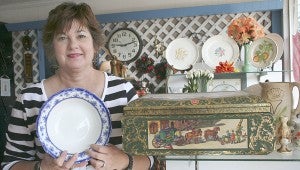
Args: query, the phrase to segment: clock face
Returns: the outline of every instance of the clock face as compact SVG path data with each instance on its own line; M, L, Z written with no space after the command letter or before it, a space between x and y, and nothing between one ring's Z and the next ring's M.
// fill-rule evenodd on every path
M139 56L142 50L142 43L141 39L137 33L133 30L128 28L121 28L112 33L108 41L108 50L110 51L111 55L116 57L119 60L125 62L131 61L135 59L135 58Z

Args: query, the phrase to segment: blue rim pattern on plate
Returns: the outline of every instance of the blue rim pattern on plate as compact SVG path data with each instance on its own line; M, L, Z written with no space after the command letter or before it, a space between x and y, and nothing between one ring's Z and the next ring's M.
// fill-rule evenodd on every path
M92 93L84 89L80 88L69 88L61 91L57 93L52 96L45 102L41 108L36 122L37 136L41 142L42 146L46 153L50 154L53 158L58 158L63 150L60 149L53 144L47 133L47 120L49 115L54 107L59 103L66 99L71 98L77 98L85 100L89 103L98 111L100 118L102 124L102 128L98 138L95 144L104 145L108 143L111 131L111 120L109 110L105 106L102 100ZM91 158L83 151L79 153L76 163L78 163L89 160ZM68 153L66 160L67 160L73 156L73 154Z

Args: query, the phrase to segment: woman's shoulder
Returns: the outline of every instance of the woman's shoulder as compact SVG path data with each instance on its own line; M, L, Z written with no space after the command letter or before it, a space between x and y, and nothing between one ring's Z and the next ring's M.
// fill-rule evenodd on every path
M26 86L18 92L16 94L16 101L20 102L22 101L29 101L42 102L46 100L47 99L44 94L43 87L43 86L41 82L38 82L34 83L26 84ZM25 102L27 103L29 102Z

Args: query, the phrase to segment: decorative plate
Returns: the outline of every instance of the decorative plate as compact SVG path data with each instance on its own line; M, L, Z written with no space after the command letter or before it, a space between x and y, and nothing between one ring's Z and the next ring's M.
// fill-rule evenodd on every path
M196 46L194 42L191 40L187 38L179 38L174 40L167 46L166 53L166 59L169 65L178 70L186 70L188 69L195 64L198 58L198 51Z
M283 51L284 47L283 48L284 44L284 40L283 39L279 34L275 33L270 33L265 36L266 37L272 39L274 42L275 40L275 42L277 46L277 54L273 62L274 63L280 59L282 57L283 53L284 49Z
M229 37L225 35L217 35L210 38L203 44L202 51L202 57L205 63L210 67L214 69L219 65L219 62L226 62L224 61L234 62L238 59L239 55L239 48L237 44L234 40Z
M254 41L253 42L250 47L250 63L255 67L261 69L263 69L272 65L277 55L277 46L275 42L271 39L266 37L262 37Z
M66 150L68 154L67 160L76 153L80 154L78 155L77 163L91 159L84 151L89 148L91 144L95 144L106 145L109 139L111 131L111 126L109 110L105 106L103 102L95 95L85 89L77 88L68 88L57 93L50 97L43 105L39 113L37 120L37 134L45 151L52 156L56 158L60 156L61 152Z

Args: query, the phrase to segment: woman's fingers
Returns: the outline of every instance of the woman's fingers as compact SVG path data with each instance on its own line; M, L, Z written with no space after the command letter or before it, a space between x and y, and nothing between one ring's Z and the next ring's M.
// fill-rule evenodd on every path
M87 166L88 162L86 161L82 162L81 162L77 164L74 164L72 168L84 167Z
M73 155L69 160L64 163L63 167L67 168L68 169L72 168L76 161L78 157L78 153L77 153Z
M102 153L103 151L103 149L104 147L100 145L94 144L90 145L92 147L90 148L97 152Z
M78 153L75 154L66 161L67 157L67 152L65 151L63 152L62 152L60 156L56 159L47 154L45 154L43 161L45 166L47 167L51 167L51 169L68 169L82 167L86 166L89 163L86 161L80 163L76 163L76 162L78 158Z
M58 166L62 166L67 156L67 151L63 151L61 154L55 161Z
M90 162L92 166L96 169L103 168L106 166L106 162L102 160L92 159L91 158Z

